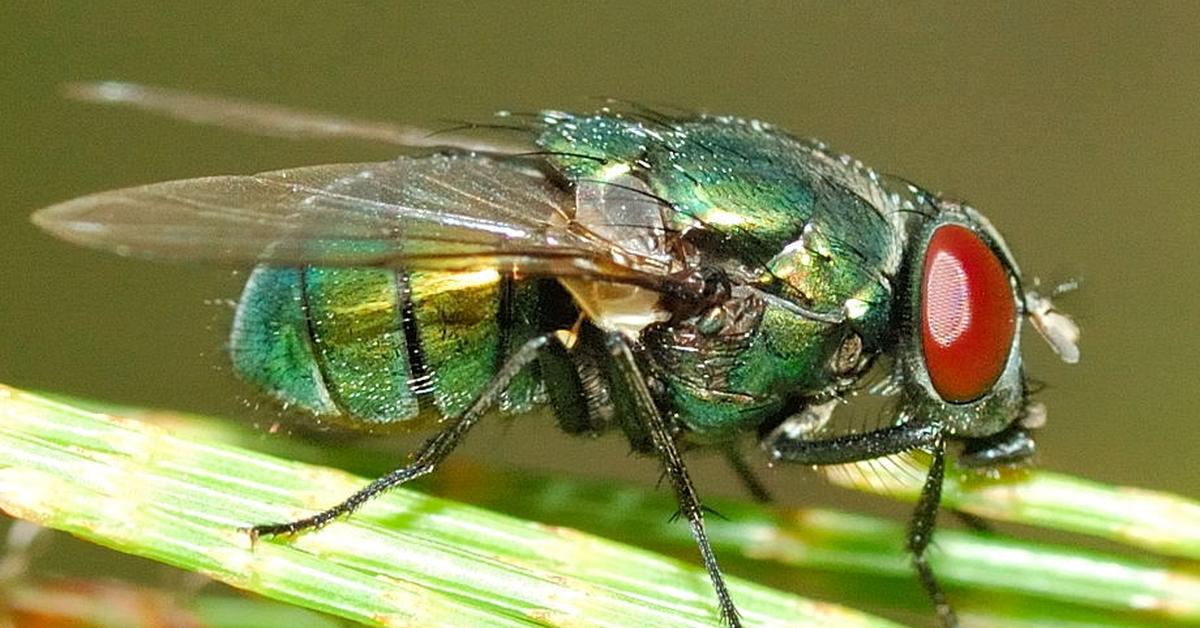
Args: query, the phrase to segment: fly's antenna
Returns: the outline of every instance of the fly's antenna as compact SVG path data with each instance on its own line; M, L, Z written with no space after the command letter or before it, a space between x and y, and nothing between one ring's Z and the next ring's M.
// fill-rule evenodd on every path
M347 117L301 109L168 88L112 81L66 83L60 90L68 98L83 102L126 107L174 119L255 134L292 139L354 139L414 148L451 148L492 154L507 155L527 150L527 146L517 146L452 135L440 135L430 130L387 122Z
M1077 363L1080 357L1078 346L1080 331L1078 326L1071 317L1057 310L1052 303L1053 297L1078 289L1080 281L1073 279L1059 284L1050 291L1049 296L1044 296L1033 290L1026 291L1023 296L1023 307L1026 315L1034 327L1055 353L1065 362L1070 364ZM1035 278L1034 282L1035 288L1040 282Z

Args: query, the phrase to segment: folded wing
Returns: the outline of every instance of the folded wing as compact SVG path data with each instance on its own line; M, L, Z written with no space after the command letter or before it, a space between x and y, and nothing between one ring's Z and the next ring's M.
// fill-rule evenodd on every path
M245 264L348 266L392 266L416 269L463 270L489 267L528 274L590 277L657 288L670 281L659 268L638 268L635 256L614 261L613 251L621 247L574 223L574 197L522 165L470 155L440 155L383 162L313 166L245 176L220 176L166 182L89 195L41 210L32 218L40 227L65 240L121 254L155 259Z

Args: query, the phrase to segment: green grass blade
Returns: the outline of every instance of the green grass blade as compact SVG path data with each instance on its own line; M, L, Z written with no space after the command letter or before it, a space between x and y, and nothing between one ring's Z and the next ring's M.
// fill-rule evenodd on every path
M1158 559L1121 557L1084 549L948 529L938 531L931 559L942 582L957 590L1015 594L1046 601L1120 612L1136 612L1143 620L1200 622L1200 577ZM911 581L913 577L904 546L904 527L900 523L825 509L773 510L747 504L708 500L708 504L723 516L709 518L709 535L719 555L819 571L849 573ZM686 531L669 524L661 514L671 509L670 496L633 488L554 477L532 478L527 475L483 473L466 468L431 479L436 491L523 517L580 527L601 535L664 549L685 550L690 544Z
M707 577L694 565L564 528L549 527L406 490L392 491L351 518L291 540L263 540L253 548L239 526L297 517L342 498L364 482L346 473L267 456L227 444L180 437L138 421L86 410L0 385L0 508L12 515L123 551L206 574L235 586L315 610L369 624L439 626L526 626L541 623L578 626L712 626L717 613ZM734 578L729 584L749 625L888 626L889 622L837 606L813 602Z
M932 561L964 617L980 625L1112 625L1200 621L1200 583L1196 566L1147 557L1133 558L1006 537L970 534L948 529L939 532ZM808 593L816 589L853 605L910 610L922 616L930 611L915 585L903 549L903 527L898 523L821 509L777 511L746 504L709 501L725 518L709 517L710 533L727 569ZM1092 483L1045 472L1008 474L992 481L956 472L947 482L947 501L976 513L1052 528L1086 532L1183 557L1196 556L1195 502L1178 497ZM554 523L671 552L690 561L695 550L686 527L668 523L665 515L675 508L669 494L565 478L483 472L469 465L455 464L427 482L439 493L524 518ZM384 529L402 528L412 536L403 552L427 551L419 539L427 537L456 548L502 556L515 551L518 562L536 558L539 550L508 538L479 538L478 526L451 509L442 512L439 501L412 495L419 502L385 500L349 522ZM214 419L137 410L136 415L171 424L191 442L237 442L280 449L304 457L338 457L329 447L311 449L295 439L268 439ZM259 480L278 485L278 500L301 510L329 503L358 485L359 480L344 477L328 486L310 481L294 482L283 476L265 475ZM918 482L904 483L909 474L845 473L831 478L886 495L910 498ZM366 541L347 540L345 564L372 573L406 558L352 549ZM707 583L693 572L691 584L683 591L665 588L649 596L701 607L709 604ZM594 578L601 586L621 590L629 576L618 572L586 574L587 559L571 559L570 576ZM482 597L495 609L520 615L498 590L467 592ZM470 583L449 572L436 590L445 592ZM1154 534L1130 534L1126 527L1141 519ZM641 562L629 564L628 571L642 572ZM316 549L305 537L296 545ZM1146 504L1159 505L1147 513Z
M945 506L991 519L1014 522L1098 537L1167 555L1200 560L1200 502L1175 495L1131 487L1113 486L1038 469L1004 470L997 477L949 467L941 498ZM920 491L921 479L918 474L904 473L879 474L866 470L862 472L828 473L832 482L854 489L914 501Z
M991 519L1092 536L1170 556L1200 561L1200 500L1128 486L1114 486L1038 469L1014 469L986 475L958 468L950 464L943 490L943 505ZM135 410L140 415L157 423L163 420L208 438L240 443L255 448L268 446L279 452L329 460L338 465L362 461L363 452L357 449L351 458L316 449L293 439L274 439L269 441L225 421L158 411ZM924 470L916 468L893 472L880 472L881 467L845 465L841 471L826 472L828 481L845 487L890 498L914 501L919 491ZM378 467L394 464L394 450L380 451ZM914 453L912 462L920 464L920 455Z

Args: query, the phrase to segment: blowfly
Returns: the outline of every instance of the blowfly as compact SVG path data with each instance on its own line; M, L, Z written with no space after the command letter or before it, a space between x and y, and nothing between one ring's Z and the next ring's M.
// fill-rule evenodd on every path
M906 537L913 565L944 626L956 625L955 615L925 557L934 531L948 448L966 468L1019 464L1030 459L1043 412L1031 400L1020 353L1021 321L1027 319L1065 361L1076 362L1078 328L1045 297L1027 289L1005 241L980 212L758 121L613 105L585 115L553 110L527 115L504 114L497 125L518 139L503 143L122 83L72 85L76 97L252 131L311 137L350 137L425 149L426 153L382 162L311 166L244 176L219 176L167 182L85 196L37 212L33 221L59 238L126 256L253 266L235 315L229 346L235 372L279 401L325 420L379 432L436 418L438 431L404 465L322 512L294 521L255 525L252 536L292 534L320 527L393 487L434 471L484 416L494 412L517 414L548 407L566 433L622 433L634 450L660 460L700 550L725 625L741 622L705 532L704 513L684 460L691 449L719 449L758 496L763 492L738 455L739 446L754 438L768 461L812 466L841 465L924 450L932 460ZM868 384L873 372L894 399L889 420L876 429L835 432L829 426L838 406Z

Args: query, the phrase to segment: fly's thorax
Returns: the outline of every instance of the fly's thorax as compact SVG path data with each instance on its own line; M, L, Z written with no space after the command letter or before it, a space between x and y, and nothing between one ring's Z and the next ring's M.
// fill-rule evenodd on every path
M938 213L915 225L905 263L905 277L896 327L902 331L896 351L904 382L901 411L902 417L939 422L955 437L978 438L1000 433L1022 417L1026 410L1026 386L1020 350L1021 322L1024 311L1018 266L1000 235L981 214L966 206L944 201L938 203Z
M733 118L703 117L674 121L653 120L606 111L590 116L548 112L538 144L550 153L549 162L561 177L576 186L580 214L589 214L603 232L630 235L629 224L663 230L668 236L657 242L683 241L695 254L685 266L721 268L735 287L728 302L697 312L673 306L624 310L641 312L645 340L669 404L697 439L717 439L756 427L796 397L828 395L853 384L871 357L889 346L893 281L903 249L902 211L874 174L857 162L836 159L818 148L758 122ZM579 298L584 291L568 285L582 306L604 326L604 304L613 312L622 299ZM639 193L614 209L612 194L583 193L599 181ZM646 313L671 316L666 322L647 320ZM651 247L640 253L653 259L663 247Z
M763 123L735 118L705 117L667 122L642 119L608 111L586 117L549 112L538 144L550 152L549 164L575 187L581 224L592 222L620 248L669 266L682 258L664 243L682 240L699 252L702 259L686 263L750 268L749 282L773 282L765 289L817 313L825 320L853 318L870 346L889 323L890 288L903 252L904 219L899 197L887 190L879 177L856 161L834 158L821 146L794 138ZM638 246L637 235L653 231L668 237L648 239L649 246Z
M838 232L837 224L828 220L816 221L829 215L823 212L805 226L799 238L787 244L765 266L767 273L764 288L797 311L812 319L829 322L842 326L859 337L866 353L875 354L889 345L892 305L894 297L892 271L853 248L875 245L886 247L879 241L892 239L890 235L861 228L835 238L827 234Z
M676 231L697 231L699 236L718 242L726 253L760 265L799 236L807 224L814 222L828 228L828 241L855 251L870 268L889 266L897 259L885 236L891 229L883 215L888 198L877 183L860 179L856 164L839 164L810 145L758 121L703 116L685 120L653 121L606 111L591 116L549 113L537 143L549 152L549 164L569 182L610 181L613 172L642 183L650 193L669 204L667 227Z
M851 321L832 322L814 319L785 300L748 286L735 286L729 299L689 316L649 328L643 336L653 371L664 384L663 396L693 442L718 442L756 429L799 398L827 395L853 384L872 360Z

